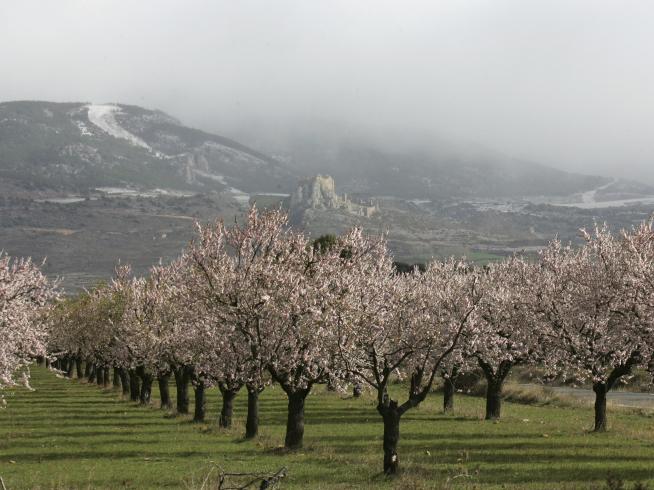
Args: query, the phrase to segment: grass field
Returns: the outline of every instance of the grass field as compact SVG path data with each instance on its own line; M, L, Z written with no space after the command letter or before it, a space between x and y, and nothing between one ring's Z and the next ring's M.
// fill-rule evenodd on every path
M206 476L212 482L220 471L272 472L286 465L289 475L280 488L571 488L604 488L609 473L626 481L654 481L654 417L641 413L610 409L610 432L601 435L587 432L593 421L590 408L542 407L505 403L501 423L482 421L484 399L458 396L455 415L445 415L440 411L441 395L433 394L422 406L403 417L400 450L403 476L390 481L381 476L381 423L371 398L345 399L320 387L307 399L305 449L291 454L282 451L286 401L280 389L268 389L261 397L261 436L253 441L242 441L245 395L239 396L235 409L236 427L225 432L217 428L218 395L214 389L209 392L210 423L205 425L121 400L116 392L60 378L42 368L33 369L33 392L20 389L6 393L8 406L0 411L0 474L8 490L23 488L201 488Z

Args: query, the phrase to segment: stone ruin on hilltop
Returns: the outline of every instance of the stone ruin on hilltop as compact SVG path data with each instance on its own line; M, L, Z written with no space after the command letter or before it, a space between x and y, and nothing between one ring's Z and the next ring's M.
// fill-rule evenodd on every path
M354 203L348 199L347 194L341 197L336 194L334 179L330 176L317 175L313 177L302 179L299 183L297 188L291 196L290 203L291 210L317 209L339 209L359 216L370 217L379 211L378 205L372 201L366 204L362 203Z

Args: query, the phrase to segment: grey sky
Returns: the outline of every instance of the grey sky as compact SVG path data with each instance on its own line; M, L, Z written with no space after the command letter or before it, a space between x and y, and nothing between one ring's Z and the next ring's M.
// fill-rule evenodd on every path
M283 0L185 1L145 0L0 0L0 100L33 99L127 102L165 110L191 125L230 134L247 126L267 128L315 119L341 121L359 125L390 126L484 144L509 154L564 168L635 177L643 174L654 183L654 87L654 1L555 0L341 1Z

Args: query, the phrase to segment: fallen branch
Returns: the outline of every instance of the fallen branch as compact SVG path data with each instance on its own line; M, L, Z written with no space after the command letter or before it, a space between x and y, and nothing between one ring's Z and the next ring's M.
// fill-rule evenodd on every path
M218 490L245 490L256 487L260 490L265 490L274 488L283 478L287 476L287 467L283 467L273 475L257 473L229 473L221 470L218 485ZM247 481L243 483L233 483L229 484L228 479L247 479ZM235 486L227 486L228 484Z

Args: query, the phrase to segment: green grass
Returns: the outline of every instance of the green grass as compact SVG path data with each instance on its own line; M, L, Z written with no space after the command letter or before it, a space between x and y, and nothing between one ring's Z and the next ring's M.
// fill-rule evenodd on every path
M440 410L441 396L434 393L421 407L404 415L401 431L400 460L404 471L402 477L390 481L381 476L381 425L372 398L344 399L319 387L307 400L305 449L291 454L281 450L285 418L285 398L279 389L268 389L261 397L261 436L253 441L242 441L245 394L237 398L235 428L223 432L215 426L219 395L212 389L209 394L210 424L192 424L187 417L174 417L153 407L144 408L120 399L116 392L57 377L41 368L33 369L33 393L20 388L7 394L8 407L0 411L0 473L8 490L23 488L200 488L206 475L217 476L217 465L227 471L272 472L286 465L289 475L281 488L571 488L601 488L610 473L627 481L654 481L654 418L640 413L610 410L610 432L603 434L588 433L593 414L588 407L543 407L505 403L501 423L482 421L484 399L458 396L455 415L443 415Z

